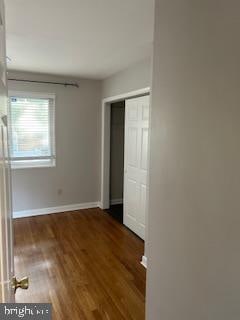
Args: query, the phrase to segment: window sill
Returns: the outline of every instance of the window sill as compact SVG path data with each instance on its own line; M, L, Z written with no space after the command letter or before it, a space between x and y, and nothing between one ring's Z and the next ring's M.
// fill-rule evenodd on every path
M15 170L18 169L23 169L40 168L49 168L56 167L56 161L54 160L40 160L34 161L36 160L31 160L29 161L12 161L11 164L11 169Z

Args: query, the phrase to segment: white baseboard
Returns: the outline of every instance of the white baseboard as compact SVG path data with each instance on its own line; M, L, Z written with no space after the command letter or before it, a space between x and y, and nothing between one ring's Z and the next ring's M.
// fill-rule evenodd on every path
M100 209L104 210L106 208L103 208L103 203L101 202L98 203Z
M73 211L77 210L94 208L99 207L99 202L89 202L91 203L74 204L70 205L66 205L55 207L45 208L29 210L18 211L14 211L13 214L13 218L18 218L35 216L42 215L50 214L55 213L60 213L64 212Z
M141 263L146 269L147 267L147 257L146 256L142 256L142 260Z
M123 199L112 199L111 201L110 199L110 204L113 205L122 204L123 203Z

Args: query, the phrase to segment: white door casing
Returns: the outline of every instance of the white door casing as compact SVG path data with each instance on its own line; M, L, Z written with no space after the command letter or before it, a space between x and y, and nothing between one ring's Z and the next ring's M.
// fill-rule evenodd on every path
M149 124L149 113L150 97L149 95L126 100L125 111L125 147L124 170L124 224L141 238L145 240L145 229L147 213L147 198L148 164L148 146Z
M150 94L150 87L146 87L141 89L106 98L102 100L102 121L101 144L101 199L99 204L101 209L109 209L110 205L109 196L110 174L110 136L111 114L111 104L128 99L149 94Z
M0 302L14 302L14 291L12 287L12 279L14 274L13 253L12 215L11 202L11 190L10 167L8 144L8 131L7 126L8 104L8 99L6 75L6 62L5 39L5 28L4 5L3 0L0 0L0 281L1 285L0 292Z

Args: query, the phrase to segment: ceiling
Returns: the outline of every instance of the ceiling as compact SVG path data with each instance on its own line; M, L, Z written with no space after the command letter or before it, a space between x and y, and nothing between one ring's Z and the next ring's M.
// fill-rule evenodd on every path
M7 63L10 70L16 70L90 78L103 79L120 70L151 56L153 37L154 0L24 0L6 0L7 49L7 56L12 60Z

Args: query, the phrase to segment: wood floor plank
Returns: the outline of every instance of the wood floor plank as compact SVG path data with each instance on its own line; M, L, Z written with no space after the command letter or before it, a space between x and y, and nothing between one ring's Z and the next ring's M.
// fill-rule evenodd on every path
M65 319L82 320L145 320L145 286L146 278L145 269L141 266L140 261L144 251L144 242L100 209L89 209L65 213L18 219L14 219L15 251L15 272L18 277L29 276L30 286L27 291L18 290L16 296L16 302L50 302L53 306L53 320Z

